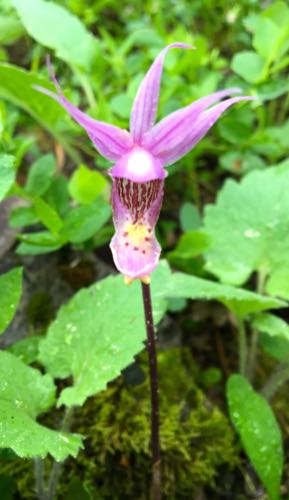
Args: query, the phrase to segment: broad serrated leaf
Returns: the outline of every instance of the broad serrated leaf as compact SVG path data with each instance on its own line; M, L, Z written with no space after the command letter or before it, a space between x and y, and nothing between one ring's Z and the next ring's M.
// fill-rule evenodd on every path
M51 430L41 425L36 421L36 417L51 407L55 400L55 387L50 374L43 375L37 370L27 366L10 352L0 351L0 411L1 415L0 436L0 448L10 448L21 457L44 457L49 453L58 461L64 460L70 454L75 457L81 445L81 436Z
M173 297L178 297L195 299L216 300L222 303L238 316L245 316L251 313L269 309L283 307L285 303L276 299L260 295L246 290L233 287L234 286L224 285L211 281L181 273L174 273L168 283L163 288L163 292L166 296Z
M121 370L133 362L135 355L144 348L145 330L140 284L139 279L129 286L124 285L123 277L119 275L109 277L79 292L64 306L59 310L56 320L50 325L47 336L40 345L40 360L54 377L61 378L73 377L73 385L64 389L61 393L58 403L70 406L83 404L86 398L104 389L109 381L118 376ZM166 302L162 293L162 287L169 279L170 273L166 264L162 262L152 276L154 319L156 323L160 320L166 309Z
M12 0L12 4L15 6L23 24L30 35L32 37L41 44L55 50L57 57L61 58L71 64L88 69L96 55L98 50L98 45L97 41L86 29L79 19L63 7L51 1L39 0Z
M259 314L254 319L251 325L260 332L260 343L263 350L277 360L289 362L289 325L282 319L271 314Z
M82 446L81 437L77 435L60 432L55 431L41 425L29 416L26 412L21 409L17 408L13 402L0 400L1 416L0 441L0 447L7 448L11 448L19 457L26 458L38 457L45 458L49 452L57 461L62 461L70 455L75 457Z
M38 357L39 348L39 344L43 337L39 336L33 336L31 337L27 337L16 342L7 349L10 352L15 356L22 361L27 365L28 365L36 361Z
M0 154L0 201L3 199L13 184L15 179L16 172L14 166L14 157L10 155L4 154Z
M0 276L0 333L2 333L6 328L8 326L14 315L19 302L22 290L22 268L15 268L10 271Z
M205 210L204 229L211 238L211 244L206 255L206 268L225 282L236 285L240 285L246 282L252 272L256 271L269 278L264 289L270 294L289 299L289 202L288 190L289 180L289 166L281 167L267 168L263 171L255 171L244 177L240 183L231 180L227 181L219 194L215 205L208 205Z
M278 500L280 497L279 492L283 466L283 458L282 437L278 423L267 401L260 395L255 392L246 379L239 375L232 375L229 379L227 385L227 394L230 416L233 423L240 437L245 450L252 464L260 478L266 488L271 500Z
M0 393L1 405L3 400L11 402L18 408L27 413L30 417L34 419L40 414L46 411L52 406L55 401L55 393L56 389L52 378L50 374L42 375L39 370L27 366L15 356L9 352L5 351L0 351Z

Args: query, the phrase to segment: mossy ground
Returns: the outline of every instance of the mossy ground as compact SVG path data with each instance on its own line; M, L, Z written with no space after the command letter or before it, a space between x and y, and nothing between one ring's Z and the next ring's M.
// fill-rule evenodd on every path
M72 430L82 433L85 437L85 447L76 460L68 459L65 464L59 485L57 498L73 498L114 499L150 499L150 411L149 390L147 376L146 357L143 353L135 366L133 375L122 376L105 391L95 397L89 399L83 408L76 410ZM214 485L220 467L225 465L229 467L237 463L237 452L235 448L233 431L225 415L205 397L204 393L195 385L193 374L194 368L191 363L190 354L187 350L171 349L158 354L159 369L162 465L164 495L167 500L193 498L197 488L203 485ZM12 474L16 479L20 499L35 498L31 462L16 460L1 463L0 474ZM78 491L77 484L82 485L83 494Z

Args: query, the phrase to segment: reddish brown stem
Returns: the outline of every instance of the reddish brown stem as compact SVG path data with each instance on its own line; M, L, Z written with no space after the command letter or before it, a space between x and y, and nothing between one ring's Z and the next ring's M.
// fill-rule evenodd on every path
M161 481L160 458L159 420L158 382L157 362L153 320L150 288L149 284L142 283L142 290L147 338L147 348L149 364L151 399L151 439L152 461L152 500L161 500Z

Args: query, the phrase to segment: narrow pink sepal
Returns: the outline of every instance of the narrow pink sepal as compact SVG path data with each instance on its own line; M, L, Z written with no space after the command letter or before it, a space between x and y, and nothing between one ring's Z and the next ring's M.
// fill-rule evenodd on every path
M188 118L182 122L178 116L175 125L177 129L175 134L168 134L168 136L163 135L163 140L159 142L156 140L154 144L154 139L158 137L153 131L158 125L151 130L150 147L146 144L147 149L153 154L162 160L165 166L167 166L177 161L190 151L205 135L214 124L223 112L235 103L244 100L254 100L254 97L242 96L238 97L234 97L218 104L213 107L201 112L192 124ZM207 98L203 98L209 100L210 96ZM157 131L160 135L161 131Z
M201 98L187 106L180 109L172 113L159 122L150 130L145 135L143 141L143 146L155 156L158 157L163 155L166 151L171 150L178 145L186 133L187 128L191 129L199 116L207 107L225 97L236 93L240 93L242 89L236 88L231 88L216 92L208 96Z
M143 135L153 126L156 116L159 96L160 84L163 68L164 59L168 51L172 48L187 48L192 49L193 47L187 44L177 42L169 45L163 49L154 61L141 83L138 90L132 107L130 123L130 129L134 142L141 145Z
M131 136L127 131L115 126L99 121L93 119L84 113L66 99L63 94L54 74L49 61L48 62L48 67L51 78L57 90L58 94L56 94L45 88L38 86L34 86L35 89L49 96L58 102L62 107L66 109L76 122L84 128L99 152L103 156L107 159L113 161L118 160L123 155L127 153L131 148L133 144Z

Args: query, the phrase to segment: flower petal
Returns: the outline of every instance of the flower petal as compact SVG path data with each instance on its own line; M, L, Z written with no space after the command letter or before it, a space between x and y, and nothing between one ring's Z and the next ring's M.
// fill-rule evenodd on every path
M35 89L51 97L62 105L74 119L80 125L84 128L99 152L103 156L107 159L112 161L116 160L129 151L133 144L131 136L127 131L112 125L99 121L93 119L81 111L66 99L63 94L54 74L50 64L48 61L48 67L51 78L57 90L58 94L56 94L45 88L38 86L34 86Z
M210 95L197 100L189 105L178 110L172 113L159 122L150 130L146 133L143 142L143 146L155 156L161 155L164 150L171 149L179 143L181 136L182 138L187 127L192 127L199 116L207 107L223 98L235 93L240 93L242 89L236 88L231 88L216 92Z
M113 177L124 178L134 182L139 182L143 183L158 179L163 179L166 177L167 173L164 168L163 163L157 158L141 147L135 146L130 152L122 156L114 165L111 170L111 176Z
M163 197L163 189L164 181L156 180L146 183L135 183L125 179L121 179L115 178L113 182L112 194L113 218L116 232L110 243L114 261L117 268L121 273L130 278L140 278L149 274L155 269L158 264L161 248L155 236L154 229L158 219Z
M254 100L254 97L243 96L230 98L205 111L200 111L204 102L206 106L217 100L217 93L210 96L206 97L196 102L198 109L192 107L193 110L188 109L190 106L181 110L177 111L163 120L152 129L147 135L144 141L145 147L151 154L162 160L165 166L170 165L182 157L192 149L204 136L213 125L223 112L233 104L243 100ZM219 99L222 92L224 97L226 91L219 92Z
M140 144L143 136L153 125L156 115L159 95L160 83L163 67L164 59L169 49L174 48L193 48L192 46L182 43L177 42L169 45L163 49L154 61L141 83L139 87L132 107L130 125L131 133L136 144Z

